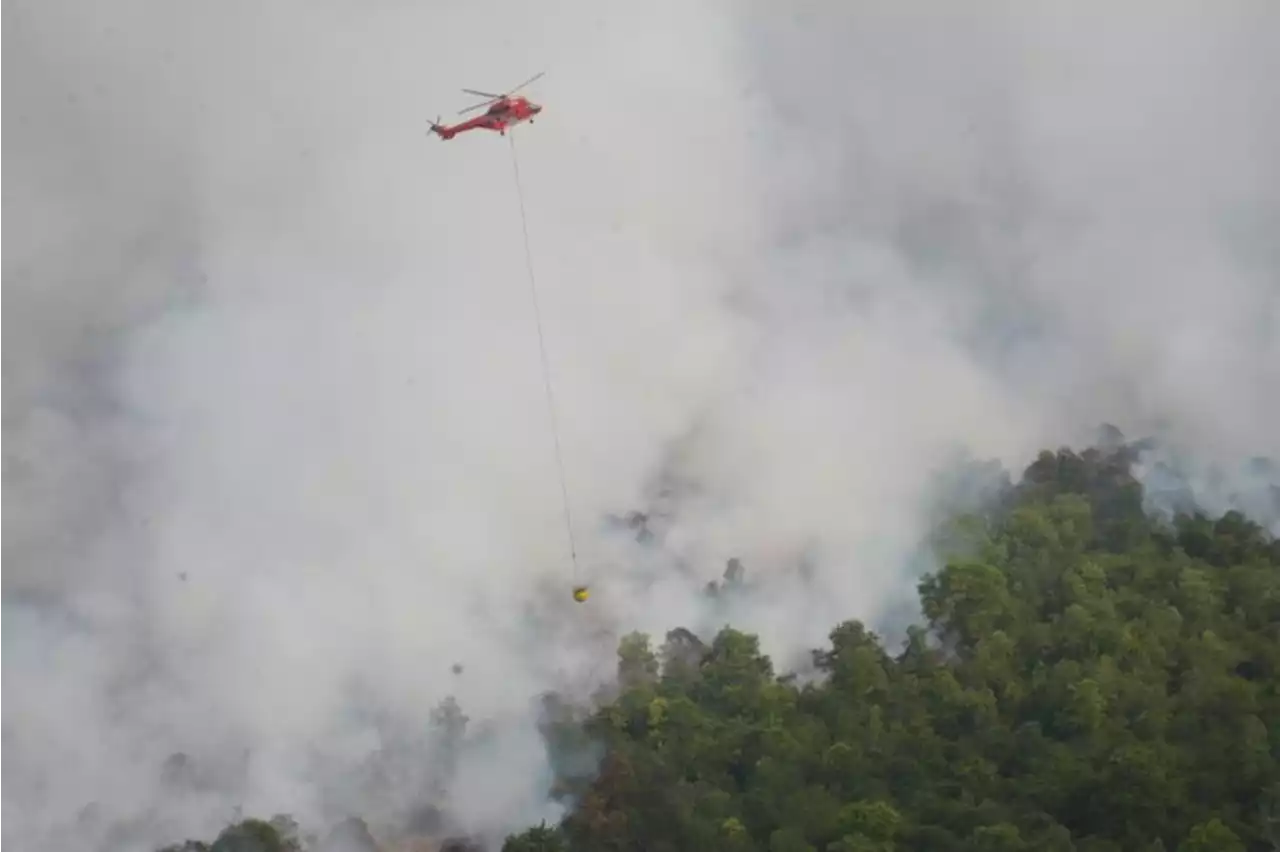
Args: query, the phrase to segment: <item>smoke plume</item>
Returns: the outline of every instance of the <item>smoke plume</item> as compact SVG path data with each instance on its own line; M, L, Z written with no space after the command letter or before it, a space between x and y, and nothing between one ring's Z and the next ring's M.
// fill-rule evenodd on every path
M1115 7L1050 11L991 1L954 13L933 2L750 4L229 2L212 5L14 0L3 10L9 154L5 414L4 840L26 849L135 848L215 832L232 814L292 813L305 827L365 813L379 829L501 833L555 814L535 699L550 688L581 697L610 676L616 637L629 630L712 629L732 618L783 662L819 643L837 618L879 618L912 593L915 547L929 520L939 472L959 450L1021 468L1040 447L1078 441L1102 420L1161 439L1195 464L1232 466L1280 451L1280 245L1280 14L1267 0L1177 1L1157 17ZM499 91L543 69L549 73L526 93L546 110L509 139L477 131L445 142L424 135L426 120L468 105L460 86ZM577 568L570 562L511 166L518 155L577 546ZM709 604L702 590L734 556L765 593ZM605 519L642 510L650 544ZM568 597L576 581L594 589L585 607ZM1250 470L1274 486L1275 467Z

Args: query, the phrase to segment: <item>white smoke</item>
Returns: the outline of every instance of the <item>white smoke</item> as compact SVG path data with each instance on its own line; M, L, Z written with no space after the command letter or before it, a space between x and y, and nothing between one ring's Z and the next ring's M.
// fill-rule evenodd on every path
M1037 448L1077 439L1104 418L1133 433L1155 429L1205 459L1278 453L1277 258L1267 255L1278 218L1275 12L1268 4L1183 3L1158 20L1132 12L1054 17L995 4L958 16L926 3L752 8L727 4L224 4L199 10L137 0L108 7L63 0L5 6L5 47L19 75L5 107L10 153L6 418L5 745L4 840L29 848L71 848L62 829L91 801L105 822L158 808L167 820L140 841L212 834L234 806L318 825L376 805L360 782L377 750L422 749L393 770L425 798L442 753L427 742L431 708L455 694L476 738L462 748L445 806L455 828L491 835L553 815L532 698L549 687L584 689L609 674L616 635L733 618L782 659L819 642L837 618L872 617L911 591L904 560L923 530L937 470L958 447L1020 467ZM516 135L580 559L576 576L568 559L507 140L478 132L446 142L424 136L425 120L467 104L458 87L500 90L545 67L549 74L527 93L547 109ZM599 525L605 513L650 507L659 472L688 484L661 519L664 551L643 551ZM700 588L736 555L769 593L709 611ZM180 750L204 773L199 792L177 797L159 767ZM569 601L573 581L594 586L587 607ZM803 584L789 570L803 557L813 573Z

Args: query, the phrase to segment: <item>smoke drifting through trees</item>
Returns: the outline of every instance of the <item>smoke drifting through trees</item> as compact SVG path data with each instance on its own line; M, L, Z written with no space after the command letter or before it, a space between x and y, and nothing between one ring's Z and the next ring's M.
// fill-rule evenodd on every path
M793 17L723 5L408 8L394 4L229 4L190 10L142 0L105 7L67 0L5 6L9 240L6 244L5 531L6 841L33 846L92 801L107 821L164 802L174 830L203 836L231 807L309 817L367 803L337 783L382 746L368 705L414 730L448 694L493 737L461 758L450 813L461 825L497 831L543 815L547 769L531 700L546 688L608 675L617 635L732 618L784 661L848 615L874 616L915 582L904 560L926 528L938 470L958 447L1015 463L1106 418L1139 435L1160 427L1195 467L1276 452L1276 258L1266 255L1277 220L1275 57L1271 4L1219 4L1154 22L1110 9L1106 25L1035 18L992 5L959 21L928 6L800 7ZM521 144L576 516L650 510L665 547L645 549L606 531L583 542L596 593L587 609L568 602L554 488L504 149L493 140L425 140L424 116L448 109L458 86L500 87L546 65L543 116ZM176 751L227 764L185 807L163 800L159 766ZM739 555L768 594L709 611L701 590ZM647 499L660 470L681 485L656 507ZM797 585L788 570L803 558L812 580Z

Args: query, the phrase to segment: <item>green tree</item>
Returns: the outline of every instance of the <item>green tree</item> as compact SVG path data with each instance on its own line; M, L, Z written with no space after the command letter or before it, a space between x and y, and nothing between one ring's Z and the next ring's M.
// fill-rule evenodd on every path
M289 817L275 817L270 822L257 819L247 819L227 827L218 836L209 848L209 852L301 852L301 844L296 835L296 824Z
M1187 838L1178 848L1178 852L1245 852L1245 848L1238 836L1219 819L1213 818L1192 828Z
M565 839L562 833L554 827L550 827L544 822L537 826L530 828L518 835L514 835L507 838L502 847L502 852L564 852L567 848Z
M589 709L554 694L543 697L541 727L555 774L554 795L569 808L560 826L539 825L506 839L505 852L680 852L694 848L738 852L1201 852L1257 852L1280 849L1280 543L1237 511L1216 518L1186 514L1162 520L1143 514L1144 494L1131 469L1139 448L1110 429L1099 447L1041 453L1016 484L974 465L985 504L978 507L962 477L950 486L967 496L967 515L943 519L927 539L940 567L918 583L923 623L908 627L902 648L892 649L858 620L836 624L806 671L780 677L756 637L729 625L711 635L674 627L655 652L647 636L633 632L618 643L616 688ZM216 852L296 850L296 826L250 821L227 828L212 844ZM446 770L465 738L467 719L452 700L443 702L427 731ZM722 583L711 584L707 611L720 618L765 589L745 582L741 563L731 561ZM183 777L183 760L174 760L169 775Z

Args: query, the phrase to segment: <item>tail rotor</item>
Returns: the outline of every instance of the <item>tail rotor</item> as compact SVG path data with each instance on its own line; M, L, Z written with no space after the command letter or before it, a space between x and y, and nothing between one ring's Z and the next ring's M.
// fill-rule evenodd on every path
M433 132L439 136L442 140L452 139L456 132L441 124L441 116L437 116L437 120L429 122L429 132Z

